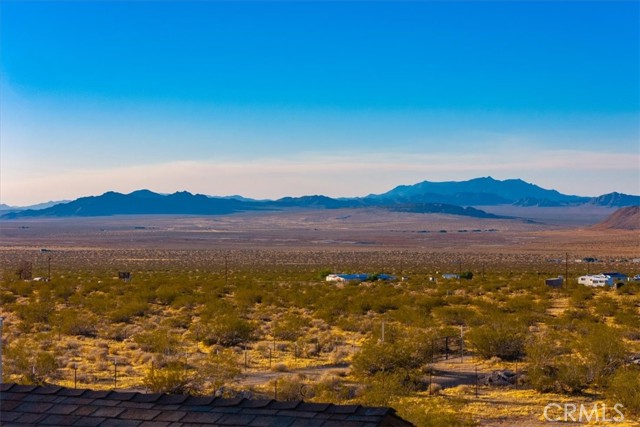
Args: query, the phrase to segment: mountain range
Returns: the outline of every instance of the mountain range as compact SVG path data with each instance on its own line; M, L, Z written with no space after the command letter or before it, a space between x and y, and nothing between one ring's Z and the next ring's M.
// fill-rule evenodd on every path
M274 211L296 208L328 209L376 207L402 212L441 213L486 218L498 217L477 208L483 206L507 205L544 207L590 205L617 207L640 205L640 196L612 193L594 197L585 197L563 194L555 190L548 190L519 179L497 180L490 177L483 177L466 181L436 182L425 181L412 185L400 185L383 194L372 194L362 197L336 199L320 195L281 198L277 200L255 200L237 196L215 197L183 191L165 195L146 190L140 190L127 194L108 192L98 196L83 197L69 202L63 202L40 209L13 210L5 213L0 218L5 219L48 216L53 217L167 214L182 215L210 215L227 214L236 212L265 210Z

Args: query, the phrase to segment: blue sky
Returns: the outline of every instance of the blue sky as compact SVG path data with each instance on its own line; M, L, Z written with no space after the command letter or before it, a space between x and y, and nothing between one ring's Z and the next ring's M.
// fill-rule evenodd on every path
M383 192L395 186L422 181L459 180L488 175L502 179L516 177L567 193L593 196L612 191L640 194L639 2L626 2L481 2L216 2L124 2L23 2L3 0L0 4L0 202L17 205L100 193L108 190L127 191L143 188L164 192L186 190L214 195L237 194L258 198L321 193L336 197Z

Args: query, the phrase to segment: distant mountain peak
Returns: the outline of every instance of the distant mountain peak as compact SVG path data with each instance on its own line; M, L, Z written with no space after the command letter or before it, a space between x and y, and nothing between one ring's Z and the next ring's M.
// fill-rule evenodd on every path
M585 203L589 198L564 195L555 190L548 190L519 179L497 180L490 176L463 181L432 182L426 181L412 185L406 185L398 186L386 193L368 196L373 198L390 199L423 203L443 203L467 206L474 205L487 205L512 204L520 200L547 200L553 203Z
M155 197L161 195L159 194L147 189L140 189L129 193L130 196L143 197Z

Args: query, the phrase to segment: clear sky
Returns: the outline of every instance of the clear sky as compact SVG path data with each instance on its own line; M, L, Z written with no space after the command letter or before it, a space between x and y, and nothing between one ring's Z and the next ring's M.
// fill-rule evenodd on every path
M384 192L397 185L424 181L460 180L489 175L497 179L518 178L566 193L591 196L613 191L640 194L640 29L639 1L361 2L257 1L158 1L33 2L0 0L0 203L19 205L98 194L110 190L125 192L146 188L160 192L184 190L212 195L240 194L248 197L269 198L308 194L355 196Z

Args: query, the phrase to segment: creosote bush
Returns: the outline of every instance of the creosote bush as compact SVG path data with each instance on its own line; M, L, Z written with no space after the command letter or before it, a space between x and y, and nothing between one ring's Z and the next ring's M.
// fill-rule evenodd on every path
M473 347L481 357L488 359L495 357L505 360L516 360L522 357L525 353L524 348L527 331L526 326L508 318L505 318L501 321L483 325L473 329L468 333L467 337Z

